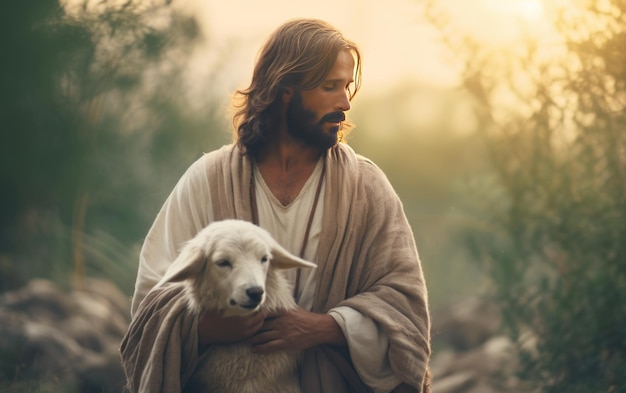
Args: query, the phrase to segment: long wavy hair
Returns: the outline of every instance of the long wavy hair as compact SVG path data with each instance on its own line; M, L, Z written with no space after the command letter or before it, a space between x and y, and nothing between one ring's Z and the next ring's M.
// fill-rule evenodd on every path
M233 105L236 111L233 116L234 140L246 154L253 154L263 145L270 129L276 125L275 109L280 101L280 95L285 87L292 87L302 90L310 90L320 85L331 70L341 50L349 50L355 58L354 86L349 93L351 101L360 88L361 80L361 54L355 43L346 39L340 31L326 22L316 19L294 19L285 23L272 33L259 53L250 85L246 90L236 90L233 100ZM340 141L345 138L345 134L352 126L345 121L339 136Z

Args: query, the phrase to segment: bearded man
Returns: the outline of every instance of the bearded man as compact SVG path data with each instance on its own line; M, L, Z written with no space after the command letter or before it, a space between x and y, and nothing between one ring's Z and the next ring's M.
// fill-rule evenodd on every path
M256 314L244 317L224 317L218 314L205 313L192 324L198 330L190 332L198 348L181 348L181 358L167 361L183 363L180 372L158 371L185 384L185 368L193 368L196 357L212 345L249 340L258 354L288 349L305 351L299 374L302 392L426 392L430 345L427 291L412 232L399 199L383 172L368 159L355 153L343 140L350 126L344 117L361 84L361 53L357 46L328 23L313 19L297 19L286 22L271 35L260 52L249 88L235 93L234 143L202 156L182 176L157 216L144 242L132 304L133 322L149 318L145 298L177 256L181 245L213 221L234 218L251 221L267 230L289 251L317 264L317 269L289 273L298 308L278 315ZM121 354L130 379L145 380L146 365L129 361L133 352L142 351L141 344L126 339ZM134 332L142 332L141 326L130 325Z

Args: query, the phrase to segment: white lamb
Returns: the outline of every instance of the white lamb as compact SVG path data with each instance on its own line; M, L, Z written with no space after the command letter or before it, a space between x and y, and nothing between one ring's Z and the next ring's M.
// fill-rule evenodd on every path
M184 285L190 312L200 315L207 310L217 311L226 316L248 314L259 310L270 312L291 309L296 307L288 282L279 269L302 268L311 268L315 265L289 253L273 239L267 231L249 222L238 220L225 220L211 223L185 245L180 254L165 274L161 282L179 282ZM298 353L294 351L283 351L264 355L253 353L249 344L240 343L225 345L211 345L186 388L187 392L214 392L251 393L262 392L295 393L300 391L297 373Z

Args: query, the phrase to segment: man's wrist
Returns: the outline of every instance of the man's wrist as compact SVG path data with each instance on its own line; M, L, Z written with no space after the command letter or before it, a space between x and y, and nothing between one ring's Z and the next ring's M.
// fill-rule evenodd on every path
M341 328L334 318L328 314L321 314L320 322L318 324L319 329L319 333L318 337L322 340L319 344L326 344L336 346L347 346L347 341L345 337Z

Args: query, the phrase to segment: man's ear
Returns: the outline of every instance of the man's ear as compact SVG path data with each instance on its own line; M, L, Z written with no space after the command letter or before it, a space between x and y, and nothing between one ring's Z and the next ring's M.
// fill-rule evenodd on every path
M294 92L294 88L290 86L291 87L284 87L280 88L281 100L284 105L288 105L291 100L293 96Z

